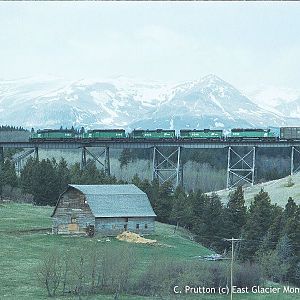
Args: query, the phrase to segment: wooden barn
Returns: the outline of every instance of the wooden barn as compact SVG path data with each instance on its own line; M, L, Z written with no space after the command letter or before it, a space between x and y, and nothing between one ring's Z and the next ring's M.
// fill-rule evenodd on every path
M53 223L52 232L55 234L65 234L88 233L99 233L105 235L116 235L124 231L129 231L144 234L153 233L155 228L155 215L147 195L133 184L125 185L75 185L69 184L67 190L61 194L52 215Z

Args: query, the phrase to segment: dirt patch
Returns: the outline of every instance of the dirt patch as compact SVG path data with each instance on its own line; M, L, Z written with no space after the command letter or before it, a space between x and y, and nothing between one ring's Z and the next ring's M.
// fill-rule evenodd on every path
M157 240L147 239L142 237L138 234L126 231L120 234L116 237L118 240L125 241L133 243L143 244L147 244L152 245L157 244Z
M13 234L20 234L37 233L50 233L52 229L53 228L32 228L30 229L24 229L8 230L0 230L0 233Z

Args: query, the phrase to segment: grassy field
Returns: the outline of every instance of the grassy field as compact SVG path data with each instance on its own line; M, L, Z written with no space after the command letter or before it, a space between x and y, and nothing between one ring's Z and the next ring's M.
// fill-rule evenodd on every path
M66 252L69 249L76 249L76 251L85 251L93 246L102 247L106 243L105 239L80 237L58 236L52 235L46 232L37 232L32 230L45 228L46 229L51 227L51 217L52 207L37 207L27 204L0 204L0 243L1 247L0 256L0 299L24 300L41 299L50 299L45 295L45 290L37 284L36 275L36 268L45 254L51 249L56 248ZM144 269L148 262L154 258L161 258L166 257L178 261L194 260L195 256L209 254L211 251L189 239L189 234L183 230L173 233L173 227L168 225L156 223L156 234L150 237L158 240L159 243L169 245L169 247L161 247L137 244L128 244L132 247L142 263L139 268ZM250 294L246 295L234 295L234 299L257 300L279 300L298 299L297 295L257 295ZM177 296L173 296L169 299L209 299L213 300L222 299L230 299L229 295L184 295L182 294ZM129 300L146 299L154 299L147 297L122 295L119 299ZM98 296L82 297L82 299L113 299L112 295L96 295ZM121 242L111 237L109 244L110 247L115 248L126 242ZM78 297L61 297L55 299L78 299Z
M268 192L272 202L273 203L283 207L285 206L289 197L292 197L297 204L300 204L300 173L280 179L267 182L244 188L244 195L246 204L250 205L251 201L253 201L255 195L259 193L262 188L267 192ZM229 191L227 190L222 190L215 192L220 196L223 203L227 203ZM294 185L288 187L288 181L290 177Z
M76 249L76 251L86 251L91 246L103 247L104 242L96 238L61 236L52 235L48 233L30 232L29 230L40 228L51 228L51 215L53 208L49 207L37 207L27 204L2 204L0 207L0 243L1 247L0 258L1 279L0 294L0 299L44 299L45 291L36 285L35 269L38 264L45 253L51 249L58 248L62 251ZM130 244L130 247L135 248L137 255L141 258L144 263L155 257L172 257L176 260L187 260L199 255L211 254L211 251L188 239L188 235L183 231L174 235L172 226L156 223L156 234L150 237L156 239L160 243L169 245L171 247L158 247L143 245ZM122 242L111 237L110 248L119 247ZM127 298L123 299L134 299L133 297Z

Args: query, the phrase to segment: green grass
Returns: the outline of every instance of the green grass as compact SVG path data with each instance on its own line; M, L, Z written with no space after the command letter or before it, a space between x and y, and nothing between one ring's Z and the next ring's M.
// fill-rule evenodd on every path
M19 230L28 230L38 228L47 228L51 227L52 222L50 216L53 211L53 207L43 207L35 206L28 204L12 204L0 204L0 232L14 231Z
M57 248L64 252L68 249L78 251L85 251L94 246L101 247L108 244L105 239L80 237L60 236L44 233L23 231L36 228L47 228L51 227L51 215L53 208L49 207L37 207L27 204L12 204L0 204L0 244L1 248L0 255L0 299L15 300L31 300L50 299L45 295L45 290L38 285L35 274L37 266L43 257L50 249ZM212 252L191 240L188 231L181 229L174 234L172 226L160 223L156 223L156 233L148 238L157 239L159 243L164 244L169 246L153 246L127 243L130 247L134 248L139 260L142 262L139 266L140 271L146 268L148 263L154 258L160 259L167 258L178 261L195 260L195 256L209 254ZM256 295L252 294L234 295L233 299L242 300L288 300L298 299L299 295L287 294ZM219 300L230 299L230 295L206 295L202 294L190 295L182 295L162 299L198 299ZM127 295L122 295L120 299L127 300L160 299L158 298ZM95 295L88 297L82 297L82 299L100 299L105 300L114 299L112 295ZM110 238L109 247L116 248L125 243L112 238ZM57 297L61 300L78 299L78 297Z
M286 204L289 197L293 198L296 204L300 204L300 173L276 180L271 181L253 185L255 186L249 186L244 188L244 196L246 205L249 206L252 201L254 200L254 196L259 193L262 188L269 193L270 198L273 204L277 204L278 206L285 207ZM228 203L228 198L230 191L226 190L222 190L216 192L221 198L222 203ZM294 184L295 185L288 187L286 186L290 177Z
M54 248L59 248L63 252L67 250L85 251L97 245L97 247L101 247L108 242L100 242L97 237L93 238L64 236L52 235L48 233L30 232L23 231L25 230L37 228L47 228L51 227L51 220L50 216L53 210L51 207L38 207L28 204L12 204L1 204L0 209L0 243L1 247L0 256L1 281L0 290L0 299L45 299L45 291L39 287L36 281L35 272L37 266L45 254L50 250ZM127 243L130 247L134 248L138 258L143 262L141 269L145 268L148 263L155 257L159 258L168 257L172 259L184 261L191 259L195 256L200 255L210 254L211 251L191 240L187 239L188 234L183 230L179 230L175 235L173 232L173 227L165 224L156 223L156 233L149 238L157 239L159 243L169 245L167 246L153 246ZM111 237L110 247L115 248L126 242L122 242ZM136 298L130 297L125 299L140 299L141 297ZM105 299L103 295L100 299ZM113 299L107 295L108 299Z

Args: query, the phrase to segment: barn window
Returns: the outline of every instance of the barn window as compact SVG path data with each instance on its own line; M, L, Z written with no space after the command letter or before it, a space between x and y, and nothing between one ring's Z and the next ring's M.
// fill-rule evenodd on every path
M136 229L139 229L140 227L140 225L138 224L136 224Z
M148 224L145 224L145 229L149 228L148 227Z
M77 223L77 217L73 216L71 218L71 222L72 224Z

